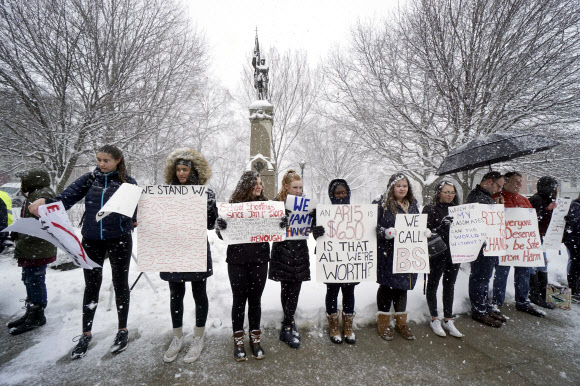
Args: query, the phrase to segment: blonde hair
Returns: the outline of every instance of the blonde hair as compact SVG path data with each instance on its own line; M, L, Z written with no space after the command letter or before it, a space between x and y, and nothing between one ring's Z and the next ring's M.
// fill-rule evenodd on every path
M289 169L284 175L282 179L282 185L276 197L279 201L285 202L288 194L286 189L286 185L288 185L293 181L302 181L301 177L297 174L295 170L291 169Z

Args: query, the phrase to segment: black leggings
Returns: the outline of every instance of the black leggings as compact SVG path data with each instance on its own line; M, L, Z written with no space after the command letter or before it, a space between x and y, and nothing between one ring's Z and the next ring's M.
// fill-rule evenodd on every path
M233 296L232 313L232 323L234 332L243 330L245 314L246 302L248 305L248 312L249 326L250 330L259 330L261 317L261 298L267 279L268 263L260 264L228 264L228 273Z
M426 287L426 300L432 317L438 317L437 306L437 292L440 280L443 275L443 300L444 318L452 318L452 311L454 296L454 288L458 273L460 264L453 264L449 257L449 259L430 260L430 272Z
M184 310L183 301L186 290L186 282L168 282L170 290L170 308L173 328L180 328L183 324L183 316ZM196 308L195 314L196 320L196 327L204 327L207 319L209 304L206 289L206 279L199 281L192 281L191 284L193 296Z
M568 284L571 290L572 295L580 295L580 245L574 245L569 249L570 257L570 269L567 275Z
M284 318L282 324L285 326L291 325L294 320L294 316L296 311L300 292L301 288L302 282L293 282L281 281L281 302L284 314Z
M341 283L327 283L326 302L326 310L327 314L331 315L337 313L337 302L338 294L342 288L342 297L343 313L350 314L354 313L355 301L354 291L356 283L339 284Z
M379 285L377 293L377 304L379 312L389 312L392 304L394 307L395 312L402 312L406 311L407 295L407 290L397 289L384 285Z
M104 240L91 240L83 239L82 244L87 256L93 261L102 267L107 256L110 262L118 317L118 329L126 328L129 310L130 292L128 281L129 267L131 259L132 245L132 238L131 234L127 234L119 238ZM102 281L102 268L83 269L85 283L85 287L83 301L83 315L82 320L83 328L83 332L91 332L94 317L98 303L100 289Z

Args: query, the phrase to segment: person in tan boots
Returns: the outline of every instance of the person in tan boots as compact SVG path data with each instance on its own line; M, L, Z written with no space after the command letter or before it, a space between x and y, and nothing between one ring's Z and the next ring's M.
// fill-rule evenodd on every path
M377 319L379 336L386 340L392 340L393 336L389 326L392 315L390 311L392 304L394 308L395 330L405 338L410 340L415 338L408 325L406 308L407 298L407 290L412 290L416 284L417 274L396 274L392 273L395 229L394 228L396 214L416 214L420 213L408 179L404 174L399 173L391 176L388 182L386 192L377 200L373 201L373 204L378 204L377 247L378 264L377 269L377 281L379 285L377 296L377 304L378 308Z

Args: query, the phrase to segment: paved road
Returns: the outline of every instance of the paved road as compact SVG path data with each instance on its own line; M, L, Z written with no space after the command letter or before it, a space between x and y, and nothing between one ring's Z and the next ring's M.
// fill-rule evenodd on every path
M72 362L65 356L41 373L32 368L26 371L26 379L20 384L70 384L125 385L136 384L159 385L222 384L474 384L529 385L551 384L560 385L580 385L580 340L577 328L580 318L580 306L570 311L552 310L546 319L536 318L511 309L505 310L510 319L502 329L494 329L476 324L467 316L460 317L456 324L467 336L461 339L451 337L441 338L434 335L427 325L411 325L417 337L416 341L405 341L397 334L392 342L384 342L376 335L376 326L362 326L356 331L358 342L354 346L332 344L327 337L324 326L303 332L303 344L299 350L293 350L278 340L276 330L267 330L262 341L267 354L265 361L251 359L240 364L232 359L232 339L223 330L207 335L205 348L199 361L189 365L182 363L183 353L171 364L162 363L162 355L171 337L166 334L133 330L127 351L114 357L105 352L110 343L95 337L87 356L81 360ZM36 332L12 338L5 329L0 334L0 373L7 375L0 383L4 384L21 374L9 373L14 366L12 359L32 346L31 341L39 341L43 334ZM4 324L7 318L1 317L0 322ZM72 346L72 342L66 341L62 343Z

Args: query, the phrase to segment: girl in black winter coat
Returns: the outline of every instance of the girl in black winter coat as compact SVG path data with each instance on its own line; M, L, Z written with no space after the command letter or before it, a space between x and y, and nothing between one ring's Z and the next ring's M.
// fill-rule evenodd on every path
M454 325L452 309L454 296L454 288L460 264L453 264L449 247L442 255L429 260L430 267L430 271L426 288L426 294L427 302L432 319L430 326L434 333L440 336L446 336L445 330L451 335L457 337L463 336ZM443 180L436 186L435 193L432 204L424 207L422 212L428 215L427 226L432 232L439 234L448 246L449 246L449 228L452 222L452 218L448 217L449 207L458 205L459 201L456 189L452 182ZM439 319L437 308L437 293L439 282L443 276L443 293L444 321L442 325Z
M285 240L287 241L273 243L269 270L269 279L281 282L281 302L284 313L284 317L280 334L280 340L286 343L292 348L299 348L300 342L300 336L295 326L294 317L298 302L302 282L310 280L310 261L307 240ZM296 196L302 196L302 190L303 186L301 177L293 170L288 170L285 174L282 180L282 186L276 198L277 201L285 202L288 194Z
M183 329L183 316L184 310L183 301L186 290L186 282L190 282L196 307L196 318L193 341L184 358L184 363L191 363L198 359L204 346L204 333L208 312L208 298L206 290L207 278L213 274L210 246L207 242L207 272L160 272L161 279L168 281L170 292L170 307L173 329L173 339L164 356L164 362L173 362L183 347L184 340ZM164 177L167 184L176 185L206 185L211 175L210 166L202 155L194 149L186 148L180 148L171 153L166 160ZM207 189L207 229L213 229L218 215L214 191Z
M90 259L101 266L101 268L84 269L85 287L83 301L83 332L76 346L71 353L71 359L78 359L85 355L92 337L91 331L99 297L99 293L102 280L102 266L107 256L111 266L118 318L118 331L110 351L115 355L126 349L128 338L127 322L129 309L130 292L128 281L129 268L132 251L132 231L136 223L136 211L132 218L114 212L97 222L96 215L123 183L138 184L135 180L127 175L124 157L120 149L112 145L105 145L96 151L97 169L80 177L54 198L41 198L32 203L29 208L30 212L38 216L38 207L47 203L61 201L67 210L83 198L85 199L85 214L82 229L82 246Z

